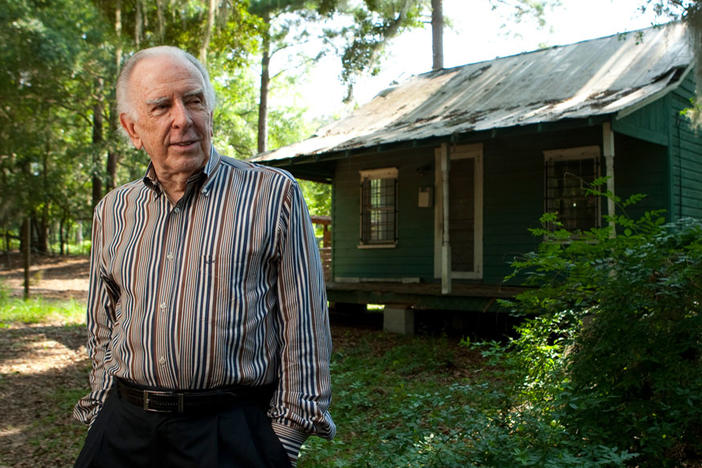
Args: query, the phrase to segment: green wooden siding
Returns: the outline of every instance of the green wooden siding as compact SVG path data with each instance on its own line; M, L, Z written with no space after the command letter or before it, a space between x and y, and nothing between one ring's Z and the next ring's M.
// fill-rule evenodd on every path
M640 217L645 211L666 209L667 203L667 187L666 180L667 148L663 146L636 139L626 135L616 134L615 139L615 194L623 200L634 194L643 194L647 196L642 201L626 209L626 214L634 218Z
M618 133L615 164L617 195L624 196L637 192L646 194L647 198L633 212L634 216L644 209L667 209L669 219L677 219L684 216L702 217L702 138L691 128L688 120L680 111L690 106L690 99L695 95L694 72L689 72L680 86L664 97L619 120L614 121L613 128Z
M668 146L669 124L668 116L670 104L667 99L662 98L642 108L623 118L614 121L612 127L615 132L619 134L623 134L653 143L665 146Z
M538 241L528 232L528 228L536 225L543 211L543 173L544 169L543 154L537 149L538 139L531 137L522 137L515 139L507 139L491 140L484 143L484 179L483 282L498 284L510 270L509 263L517 256L535 248Z
M688 119L680 114L682 110L690 106L690 100L694 95L695 86L694 73L690 72L682 84L671 95L671 108L669 112L671 123L671 143L670 147L671 161L671 177L672 181L671 194L672 201L671 208L673 219L684 217L693 217L702 218L702 139L700 135L701 129L696 130L692 129Z
M433 149L418 149L377 153L340 160L337 164L334 184L333 273L334 278L390 278L431 277L433 273L434 208L418 208L418 187L433 186ZM395 248L359 248L360 198L360 171L386 167L398 167L398 242Z
M423 281L436 281L433 275L434 249L434 208L417 208L418 189L434 185L433 148L400 151L368 154L338 161L334 183L333 273L335 278L419 278ZM539 241L529 233L528 228L537 226L544 209L544 151L602 144L602 126L595 125L587 128L557 132L546 132L512 138L507 137L484 140L483 145L484 177L483 200L483 280L469 280L498 285L510 270L509 263L517 256L535 248ZM636 207L628 210L631 215L638 216L645 210L665 208L666 204L666 173L667 149L660 145L616 133L615 138L615 172L616 194L623 198L635 193L645 193L648 197ZM360 171L384 167L398 167L398 245L394 248L359 249ZM602 159L600 172L605 175L605 165ZM440 188L434 187L434 196Z
M508 264L516 257L537 247L539 241L527 229L539 226L539 219L544 211L544 151L582 146L599 145L601 141L601 127L595 126L581 129L558 132L547 132L489 140L484 143L485 162L484 207L484 271L483 282L498 285L511 270Z

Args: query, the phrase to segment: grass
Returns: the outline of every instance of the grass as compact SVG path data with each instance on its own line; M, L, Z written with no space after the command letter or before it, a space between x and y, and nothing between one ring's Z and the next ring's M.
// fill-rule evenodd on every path
M7 327L12 324L21 323L27 324L48 323L46 322L55 323L59 322L67 325L81 323L85 321L85 305L76 301L65 301L61 302L53 301L47 301L40 298L34 298L27 300L16 298L0 298L0 327Z
M64 244L65 251L72 255L89 255L91 247L91 241L87 239L78 244L76 243L70 243ZM60 252L60 245L58 242L54 242L49 245L49 251L56 253Z
M338 346L332 358L332 373L334 397L332 413L338 429L336 438L330 442L310 437L303 447L298 467L366 467L425 466L433 464L437 466L462 466L461 453L454 450L463 444L465 428L461 421L486 399L475 400L475 393L481 393L486 386L474 380L474 376L483 377L482 360L478 354L458 345L458 341L442 337L403 337L368 331L357 342L349 343L341 335L342 346Z
M346 341L342 332L332 359L333 402L331 412L337 426L337 437L330 442L314 437L307 440L303 446L299 463L299 468L356 467L380 468L425 467L569 467L624 466L630 456L610 447L592 446L576 434L569 434L553 415L539 407L523 404L511 390L509 373L465 341L429 336L403 337L377 332L366 332L355 342Z

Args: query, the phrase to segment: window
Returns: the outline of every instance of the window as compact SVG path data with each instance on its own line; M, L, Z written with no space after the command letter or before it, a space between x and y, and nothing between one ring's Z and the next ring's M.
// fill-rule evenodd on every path
M361 246L395 246L397 239L397 168L385 168L361 171L361 205L360 238Z
M558 220L562 223L564 228L571 231L578 230L583 231L600 226L600 202L598 197L587 196L585 190L599 175L599 166L600 154L598 146L583 147L545 151L545 211L558 213Z

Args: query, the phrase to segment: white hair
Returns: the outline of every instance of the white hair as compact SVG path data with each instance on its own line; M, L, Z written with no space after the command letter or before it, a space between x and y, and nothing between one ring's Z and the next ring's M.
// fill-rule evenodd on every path
M164 55L169 55L175 57L182 58L186 60L197 68L201 75L203 83L205 104L209 112L213 111L215 107L215 93L206 68L201 64L199 60L189 53L179 48L171 46L159 46L140 50L127 60L121 70L116 83L116 102L118 115L124 113L135 121L137 116L129 95L129 83L134 67L143 59Z

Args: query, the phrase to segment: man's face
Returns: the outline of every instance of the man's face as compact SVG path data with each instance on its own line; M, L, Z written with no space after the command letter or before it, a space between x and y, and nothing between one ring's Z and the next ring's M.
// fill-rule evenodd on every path
M120 114L120 120L137 149L144 149L150 157L159 178L166 178L175 175L190 175L203 167L209 156L212 133L212 113L206 108L203 79L196 67L182 57L165 54L143 59L133 69L130 77L128 93L135 120L127 114Z

